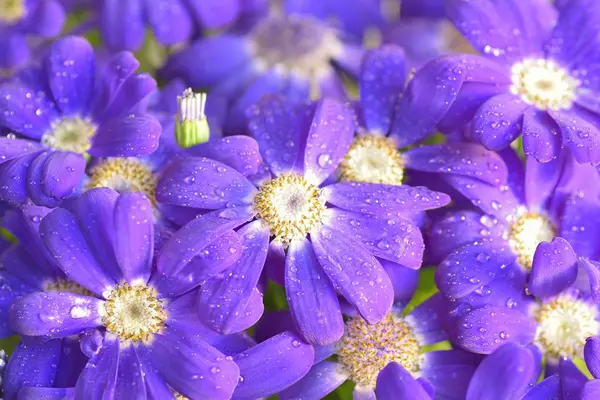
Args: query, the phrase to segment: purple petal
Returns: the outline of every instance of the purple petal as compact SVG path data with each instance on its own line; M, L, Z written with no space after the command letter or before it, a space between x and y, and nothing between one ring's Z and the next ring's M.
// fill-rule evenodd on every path
M524 114L522 131L523 133L523 149L525 154L533 157L540 162L548 162L556 158L557 155L562 147L562 142L560 134L560 129L551 117L545 111L537 110L534 106L525 110Z
M256 286L251 292L245 308L240 313L239 317L233 320L229 330L232 332L242 332L254 326L259 320L264 313L263 294Z
M67 154L75 154L73 153L47 151L43 151L33 160L29 166L27 173L28 186L27 187L28 193L31 200L34 204L51 208L57 207L61 202L61 200L48 195L42 190L42 186L44 179L42 175L45 171L45 165L49 158L56 154L60 156ZM82 156L78 156L81 162L83 167L79 173L79 178L82 177L85 166L85 161ZM56 162L52 164L57 164Z
M100 400L104 398L112 398L115 394L115 390L117 382L117 374L120 354L119 347L119 339L110 340L106 338L98 353L91 358L83 370L75 386L76 394L76 398L90 398L94 400Z
M550 202L563 173L563 168L560 160L558 160L542 163L532 157L528 157L526 161L525 190L525 195L528 208L534 211L543 212L548 206L549 200Z
M581 399L584 400L591 400L596 399L600 397L600 380L594 380L586 382L585 383L581 392Z
M389 136L396 138L398 147L404 147L417 142L432 134L435 126L447 112L457 95L465 77L462 69L457 67L454 61L448 58L438 58L425 65L411 80L406 91L398 104Z
M549 111L550 115L561 129L563 143L568 146L579 163L587 163L598 164L600 161L600 132L596 126L585 118L582 111L577 111L576 108L569 111L564 110L560 111Z
M489 356L485 358L475 372L469 386L466 399L469 400L494 400L500 398L520 398L537 379L535 363L535 359L530 350L513 343L507 343L500 347Z
M6 83L0 86L0 125L13 132L20 133L29 138L38 139L51 128L51 122L57 119L58 115L54 104L52 103L48 93L21 85L16 83Z
M285 272L285 285L287 298L294 321L299 331L309 343L324 345L332 343L340 339L344 332L344 323L338 299L333 286L319 264L311 243L306 238L302 241L292 241L287 253Z
M254 399L268 396L277 393L295 383L309 371L313 364L314 352L313 347L303 342L301 338L289 330L263 342L238 355L234 359L240 369L240 382L234 393L233 399Z
M93 49L87 40L81 37L69 36L53 43L50 48L50 53L45 62L45 67L50 89L58 107L65 115L78 114L87 115L94 88L95 72L95 58Z
M270 170L277 176L287 172L302 169L301 162L303 135L300 122L302 116L298 109L281 97L277 96L264 96L259 103L250 107L247 112L248 120L248 129L257 142L262 155Z
M424 248L423 239L419 228L410 221L399 218L379 218L374 216L333 208L329 208L325 214L326 222L325 224L352 237L378 258L382 258L405 266L416 270L421 267Z
M127 2L123 2L119 0L108 0L103 2L99 11L100 21L100 28L105 45L112 51L116 51L127 50L131 51L138 50L144 41L145 29L143 21L143 4L142 0L135 0Z
M26 17L28 19L26 28L29 34L37 35L48 38L56 36L60 34L62 28L66 18L65 11L61 2L54 0L50 0L35 4L37 5L33 10L29 9L27 11L32 13Z
M600 337L597 336L593 337L587 338L584 349L584 356L586 365L588 369L594 378L598 379L600 376Z
M316 255L325 273L333 284L334 288L354 306L358 309L359 313L367 322L372 324L381 320L390 310L394 295L392 284L385 271L373 255L352 238L339 231L324 226L310 234Z
M175 395L171 389L162 377L160 373L152 361L148 349L144 346L140 346L136 348L137 357L140 361L144 376L146 397L149 399L164 399L175 400Z
M11 307L10 321L13 329L21 334L29 336L46 336L52 338L58 338L77 334L88 328L92 328L100 325L100 316L97 311L103 302L95 298L64 292L37 292L18 299Z
M513 94L508 93L495 96L485 102L477 111L473 118L472 134L475 139L483 144L486 148L497 151L508 147L512 141L518 137L521 133L524 112L531 107Z
M420 171L436 173L442 173L462 175L478 179L490 184L499 186L507 182L507 169L500 156L496 153L487 150L483 147L477 144L471 143L452 143L444 145L434 145L422 146L409 150L404 153L405 163L406 167Z
M3 394L7 399L10 398L16 399L21 388L29 386L52 386L54 382L62 348L61 340L37 341L29 339L17 345L9 360L3 379Z
M561 219L560 236L567 240L571 244L578 255L584 257L589 257L594 259L598 257L598 248L596 238L600 237L600 225L595 223L600 217L600 204L586 197L576 196L571 196L565 203Z
M404 88L406 76L404 51L399 47L392 45L388 45L366 53L363 59L359 81L360 101L363 116L367 130L374 132L387 133L390 128L395 107Z
M124 345L119 350L118 374L116 381L115 393L114 394L115 398L126 398L130 399L146 397L146 389L145 378L140 361L136 353L136 347L132 345Z
M65 209L57 208L45 217L40 225L40 234L45 245L56 261L59 266L69 278L98 295L100 295L116 283L108 276L92 252L78 225L76 217Z
M539 298L548 298L557 295L574 283L577 277L577 257L569 243L561 237L555 237L551 243L545 242L541 242L538 246L534 255L528 287L531 294Z
M344 157L354 138L355 123L354 122L355 117L350 105L336 98L324 98L317 103L308 135L304 159L304 169L307 179L315 184L319 184L326 180L335 170Z
M396 362L391 362L379 372L377 379L376 390L377 400L391 400L408 398L416 400L430 400L432 398L412 375L406 369Z
M96 157L125 157L147 155L156 150L162 130L160 123L154 118L148 115L129 115L125 117L114 119L100 125L92 141L92 146L89 151L89 154Z
M246 221L252 218L252 215L245 213L241 210L229 209L230 210L219 211L219 210L206 214L191 221L170 238L168 242L164 245L157 259L157 270L170 276L176 275L203 250L226 232L240 225Z
M507 254L504 249L497 249L484 243L476 242L475 243L466 245L458 249L452 253L441 263L436 271L436 283L442 293L446 296L457 299L467 295L483 285L487 285L494 280L504 277L507 272L507 265L512 264L515 260L515 255Z
M365 183L348 182L350 183L339 183L327 186L322 190L322 194L328 202L336 206L347 210L369 214L374 214L419 211L438 208L450 202L450 198L445 194L432 191L424 187L397 186Z
M140 105L144 99L156 92L157 84L153 77L146 73L136 73L126 78L115 93L110 102L99 117L99 121L105 121L113 119L122 119L129 116L138 109L145 109L146 105Z
M561 380L562 398L565 399L579 399L584 385L589 380L569 358L564 357L559 360L559 372Z
M138 280L147 282L151 273L154 245L153 207L147 197L140 193L127 193L120 196L116 202L114 212L114 229L115 235L114 250L124 278L131 284Z
M35 158L41 153L30 153L0 164L0 200L13 205L18 206L26 202L28 197L27 187L28 179L28 171Z
M58 400L73 399L75 394L75 388L62 388L40 387L24 387L19 391L18 396L18 400Z
M472 311L459 319L456 335L459 339L458 344L462 347L473 352L483 354L490 354L508 340L517 344L526 345L532 342L535 336L537 326L537 322L526 315L515 309L501 307L487 306Z
M593 261L580 257L578 260L578 266L584 270L587 274L587 277L589 281L591 296L595 303L600 303L600 263Z
M150 1L146 0L146 5L145 10L149 25L150 24L158 42L162 44L169 45L181 43L187 40L191 36L193 28L193 22L187 9L187 2L180 0L168 0Z
M42 178L42 190L48 196L58 199L64 199L72 195L79 186L85 170L86 162L82 155L70 152L55 151L50 153L49 157L44 162L41 178Z
M306 399L321 399L336 389L347 379L346 375L340 372L340 365L334 362L328 361L316 363L302 379L279 394L280 400L288 400L305 398Z
M240 369L233 360L227 358L220 352L199 338L195 338L193 342L186 339L177 332L171 332L167 330L164 334L156 334L149 348L150 356L154 364L158 369L164 380L179 393L187 397L194 398L226 399L230 398L238 381ZM203 379L198 378L203 375Z
M405 305L410 301L418 286L419 274L419 270L415 270L386 260L379 260L382 266L385 270L392 283L394 290L394 303L399 303Z
M156 195L158 201L183 206L206 209L217 209L237 205L250 204L257 189L241 173L226 165L207 158L199 157L179 159L171 163L163 173L157 187Z
M42 149L41 145L33 141L28 140L24 139L13 139L5 137L0 137L0 162L5 162L17 157L41 150Z
M558 374L555 374L545 379L535 386L528 391L522 398L522 400L544 400L549 399L560 398L559 391L560 393L560 379Z
M259 151L258 143L252 137L241 136L230 136L222 138L214 138L203 144L198 145L188 149L189 153L196 156L209 158L220 162L234 169L247 177L257 173L262 163L262 158Z
M200 2L191 2L191 6L197 17L205 27L212 28L219 28L233 22L241 11L242 5L238 0L205 0Z
M117 93L120 92L123 85L139 66L139 63L131 52L124 51L113 55L108 59L99 76L100 81L98 85L96 99L94 103L94 114L97 119L102 119L103 114L107 107L111 105Z
M227 334L236 332L231 329L236 324L236 320L243 318L251 296L258 283L265 261L269 244L269 230L259 221L255 221L238 230L242 246L242 253L238 262L227 269L222 276L215 277L203 284L199 291L197 306L199 318L205 325L221 333Z
M412 327L414 332L419 338L420 343L426 345L438 343L448 339L447 335L443 327L443 319L447 311L446 299L440 294L436 294L426 300L410 312L406 318Z

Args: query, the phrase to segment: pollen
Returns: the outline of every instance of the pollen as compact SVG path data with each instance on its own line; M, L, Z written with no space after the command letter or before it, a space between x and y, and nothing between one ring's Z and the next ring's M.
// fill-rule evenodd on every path
M144 285L137 285L131 286L125 283L118 286L109 293L104 304L104 310L102 322L108 331L115 334L123 341L130 340L147 342L153 334L159 333L165 325L167 315L162 302L157 296L157 292L154 288Z
M109 187L120 193L135 192L140 192L145 194L154 206L156 206L155 192L157 185L157 178L148 164L136 158L109 158L93 167L90 177L86 185L86 190L102 187Z
M0 0L0 23L4 23L8 25L14 24L23 18L26 14L25 1L23 0Z
M527 270L531 270L535 252L539 243L543 241L551 241L556 235L556 229L550 220L543 215L537 213L520 210L516 219L509 225L509 244L517 256L517 260L522 267Z
M383 320L376 324L370 325L360 317L356 317L347 322L345 333L340 343L340 350L338 350L338 361L351 380L360 385L369 388L374 388L379 373L389 362L397 362L410 372L415 373L420 370L421 348L417 338L409 324L401 316L391 312Z
M91 291L72 281L68 280L60 279L55 279L57 280L49 281L44 284L44 292L65 292L77 294L85 296L93 297L94 295Z
M598 335L600 328L600 324L596 319L599 311L595 305L569 295L561 295L540 307L537 313L536 318L539 323L536 334L536 340L549 356L554 358L582 356L585 342L588 337Z
M356 182L377 183L395 185L401 185L404 175L404 164L402 156L392 139L382 136L367 135L356 137L346 154L340 165L340 180L345 181Z
M259 67L264 70L275 68L283 73L307 79L318 79L329 74L332 70L330 62L342 52L342 45L335 32L317 19L298 15L272 16L261 21L253 30L250 35L250 42L251 50Z
M65 118L52 124L51 129L42 136L41 143L48 147L59 150L70 151L81 154L86 154L91 146L91 140L96 132L96 126L88 119L77 117L72 118Z
M577 89L580 84L579 80L571 77L567 71L551 60L541 59L527 59L513 65L511 71L512 82L511 89L512 93L521 97L524 102L535 106L541 110L557 110L570 109L575 98Z
M260 219L269 227L272 236L286 247L292 240L304 238L312 229L321 225L324 212L326 208L319 187L308 182L303 176L296 174L286 174L268 181L261 186L254 200L254 207Z

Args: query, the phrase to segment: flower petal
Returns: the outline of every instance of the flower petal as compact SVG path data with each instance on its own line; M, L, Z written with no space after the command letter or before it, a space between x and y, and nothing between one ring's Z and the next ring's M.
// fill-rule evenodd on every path
M43 166L41 178L42 178L41 186L44 193L48 196L58 199L64 199L72 195L79 186L85 170L86 162L82 155L70 152L55 151L50 153L49 157L45 161Z
M333 286L320 266L310 241L306 239L302 241L293 241L287 251L285 271L285 285L287 298L294 321L299 331L309 343L324 345L332 343L340 339L344 332L344 324L338 299Z
M114 250L124 278L131 284L138 280L142 280L145 284L150 276L154 251L154 237L153 206L143 193L126 193L119 196L116 202L114 212L114 228L115 235Z
M363 116L367 130L373 132L387 133L390 128L395 107L403 90L406 80L405 57L403 49L394 45L387 45L378 49L367 52L363 58L359 81L360 101Z
M59 400L70 399L74 398L75 392L75 388L62 388L40 387L29 387L25 387L20 390L18 394L18 400Z
M376 390L377 400L392 400L400 398L408 398L416 400L430 400L432 398L416 379L401 365L395 362L391 362L379 372L377 379Z
M525 154L533 157L540 162L548 162L556 158L562 147L562 140L559 133L560 129L551 117L545 111L537 110L534 106L525 110L524 114L522 130L523 134L523 149Z
M49 158L55 154L69 154L62 152L44 151L39 153L31 163L27 171L27 178L28 182L27 189L30 199L34 204L50 208L56 208L61 202L61 200L48 195L42 190L42 186L44 179L42 176L45 171L45 165ZM82 161L83 167L79 173L79 178L83 177L83 172L85 168L85 161L82 156L80 159Z
M134 51L139 49L144 41L145 29L143 21L143 5L142 0L135 0L127 2L122 2L119 0L108 0L103 2L99 11L100 23L100 28L103 41L112 52L125 50Z
M325 214L326 222L325 224L352 237L378 258L382 258L405 266L414 269L420 268L422 263L424 247L422 235L418 227L410 221L399 218L380 218L376 216L363 214L330 207Z
M341 372L340 364L330 361L325 361L315 364L305 376L299 381L283 391L279 395L280 400L288 400L304 398L307 399L321 399L336 389L347 379L347 375Z
M123 85L139 66L139 63L133 54L126 51L124 51L113 55L107 59L105 64L99 76L99 83L97 89L96 99L93 105L93 112L96 120L102 120L104 112L112 103L116 94L120 92Z
M105 338L104 342L100 349L88 362L78 379L75 388L76 394L76 398L89 398L95 400L100 400L104 398L114 398L118 376L117 375L120 355L119 346L119 340L115 338L111 339Z
M394 290L394 303L399 304L402 306L408 304L412 298L418 286L419 274L419 270L415 270L402 265L385 260L379 259L380 263L385 270L392 283Z
M183 206L206 209L217 209L237 205L250 204L256 189L241 173L230 167L217 161L202 157L178 159L171 163L163 173L157 187L156 195L158 201Z
M256 174L262 164L262 158L259 151L259 146L257 141L251 137L238 135L239 136L229 136L221 138L213 138L206 143L197 145L189 148L187 152L195 156L204 157L218 161L234 169L247 177Z
M137 73L126 77L107 106L103 111L98 120L103 121L114 119L122 119L129 116L133 113L140 109L145 110L145 103L141 104L145 98L155 93L157 88L157 84L153 77L146 73Z
M80 114L87 115L94 88L95 74L95 57L93 48L88 41L81 37L69 36L53 42L50 48L50 52L45 61L45 68L50 89L58 108L66 115Z
M359 313L367 322L372 324L377 322L386 316L392 305L394 294L391 282L385 271L373 255L372 255L354 239L339 231L324 226L310 234L316 255L325 273L333 284L334 288L354 306L358 309Z
M339 183L327 186L322 190L322 194L327 201L336 206L347 210L369 214L374 214L419 211L438 208L450 202L450 198L445 194L432 191L424 187L397 186L367 183L348 182L350 183Z
M442 342L448 339L447 334L444 329L443 322L447 312L447 300L440 294L434 294L410 312L406 318L415 333L419 338L420 343L427 345Z
M595 303L600 303L600 263L593 261L580 257L578 260L578 267L586 272L590 287L589 288L590 293L591 291L591 296Z
M206 0L201 2L192 2L190 5L194 11L197 18L201 21L202 25L208 28L218 28L227 25L235 20L243 7L238 0Z
M596 336L587 338L584 348L584 356L586 365L588 369L594 378L599 379L600 375L600 337Z
M313 364L314 352L313 347L303 342L302 338L290 331L286 331L263 342L238 355L234 359L240 369L240 374L243 378L234 392L233 399L253 399L270 396L277 393L295 383L309 371Z
M151 26L157 41L162 44L167 45L179 44L187 40L191 36L193 29L193 22L187 7L188 2L180 0L170 0L150 1L146 0L146 5L145 9L148 22Z
M539 243L534 255L528 286L530 293L539 298L548 298L557 295L574 283L577 277L577 256L568 242L562 238L556 237L550 242L543 242Z
M42 146L36 142L24 139L11 138L5 137L0 137L0 162L5 162L23 155L42 150Z
M40 139L51 127L51 122L55 120L58 115L54 103L52 103L48 93L16 83L8 82L0 85L0 125L13 132L19 133L31 139Z
M486 101L477 111L473 118L472 132L474 139L480 142L488 149L497 151L508 147L512 141L522 133L523 115L526 110L531 107L519 98L510 93L495 96Z
M96 157L123 157L147 155L156 150L162 130L159 121L148 115L129 115L125 117L113 119L101 125L92 140L92 146L89 151L89 154Z
M217 276L204 283L200 289L197 304L198 315L200 319L206 326L224 334L234 333L233 326L237 325L236 320L243 318L251 296L258 283L265 261L269 244L269 230L259 221L255 221L243 227L238 232L242 246L242 253L239 260L225 271L222 276Z
M542 400L556 398L560 398L559 391L560 393L560 379L558 374L554 374L549 377L544 379L538 384L529 390L522 398L522 400Z
M40 234L45 245L56 261L59 266L69 278L98 295L100 295L116 283L108 275L92 252L78 225L78 221L74 215L65 209L57 208L45 217L40 224Z
M66 292L36 292L23 297L15 301L11 307L10 320L13 329L23 335L30 336L45 336L51 338L59 338L77 334L88 328L94 328L100 324L99 306L103 303L98 299Z
M27 201L28 195L27 187L28 181L28 170L36 157L41 155L35 152L21 156L0 164L0 201L6 202L15 206L19 206ZM43 155L46 153L41 153Z
M579 111L575 108L569 111L564 110L558 111L549 111L550 115L561 129L563 144L567 145L579 163L589 163L596 164L600 163L600 131L593 123L585 118L582 111Z

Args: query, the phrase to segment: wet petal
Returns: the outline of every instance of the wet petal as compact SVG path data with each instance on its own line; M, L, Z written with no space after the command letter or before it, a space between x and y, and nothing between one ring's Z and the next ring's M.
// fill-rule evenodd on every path
M518 137L521 133L523 121L523 114L530 106L517 97L512 94L508 93L495 96L485 102L477 111L473 118L473 123L472 132L475 139L480 142L488 149L497 151L508 147L512 141Z
M309 398L313 399L322 398L336 389L347 379L347 375L341 372L341 368L339 364L329 361L325 361L315 364L302 379L279 394L280 399L285 400L289 400L303 398Z
M584 355L586 366L594 378L599 379L600 375L600 337L595 336L593 337L587 338L584 349Z
M577 277L577 257L569 243L561 237L555 237L551 243L545 242L541 242L538 246L534 255L528 287L531 294L539 298L548 298L557 295L574 283Z
M262 163L262 159L257 141L250 137L246 136L229 136L222 138L214 138L203 144L197 145L187 150L190 154L215 160L229 166L247 177L257 173Z
M76 398L89 398L90 394L98 395L102 394L109 398L114 396L117 383L117 376L120 352L119 349L119 340L115 339L111 340L106 338L98 353L91 358L81 373L75 387L76 393Z
M579 163L587 163L598 164L600 161L600 131L593 123L585 118L582 111L578 111L576 108L569 111L564 110L560 111L550 111L549 114L560 127L564 144L568 146Z
M400 398L408 398L416 400L430 400L432 398L412 375L406 369L396 362L392 362L382 369L377 378L376 390L377 400L392 400Z
M160 123L154 118L148 115L132 115L134 114L120 118L116 118L100 125L92 140L92 146L89 151L89 154L96 157L125 157L147 155L156 150L162 130Z
M533 157L540 162L548 162L556 158L562 147L562 139L560 135L560 129L551 117L544 111L538 110L533 107L525 109L522 129L523 133L523 149L525 154Z

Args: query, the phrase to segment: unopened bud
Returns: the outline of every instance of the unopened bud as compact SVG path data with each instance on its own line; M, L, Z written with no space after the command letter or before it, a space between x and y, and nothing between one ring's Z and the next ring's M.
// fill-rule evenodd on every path
M206 116L204 113L207 97L206 93L194 93L190 87L184 91L182 96L178 96L178 113L176 117L176 125L175 129L176 141L181 148L188 148L208 141L210 135L210 131Z

